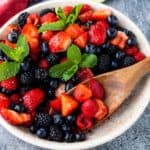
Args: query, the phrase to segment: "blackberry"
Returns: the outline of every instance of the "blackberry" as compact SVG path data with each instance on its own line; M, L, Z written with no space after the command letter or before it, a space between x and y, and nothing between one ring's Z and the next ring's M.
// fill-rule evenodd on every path
M70 90L70 89L74 87L73 83L70 82L66 83L65 88L65 90L66 92Z
M66 122L66 124L71 125L73 125L74 124L76 119L75 115L71 115L67 116L65 120Z
M116 37L117 33L117 30L114 28L110 28L107 30L107 34L108 38L112 39Z
M50 65L54 65L58 63L59 59L59 57L55 54L49 54L46 58L49 64Z
M122 66L125 67L132 65L136 62L134 58L135 57L130 56L126 56L123 60L122 62Z
M75 140L75 135L72 133L68 133L70 132L66 133L64 138L65 142L74 142Z
M25 25L27 21L27 16L28 18L29 14L28 12L25 12L21 14L20 15L18 18L18 24L21 28Z
M88 44L85 48L85 52L91 54L95 54L96 52L96 47L92 44Z
M49 86L53 89L57 89L59 85L59 81L56 79L51 79L49 83Z
M85 24L85 26L88 30L90 28L93 23L93 21L87 21Z
M47 90L48 99L49 98L50 99L54 99L55 97L55 90L54 90L50 88Z
M16 43L18 39L19 35L19 32L17 30L13 30L9 33L8 33L7 37L10 42L12 43Z
M61 115L57 114L56 114L54 115L53 116L53 120L55 125L62 125L64 123L64 119Z
M40 138L46 138L47 136L47 130L45 128L41 128L36 131L36 135Z
M83 141L87 138L86 137L85 133L80 132L75 134L76 140L77 141Z
M46 79L48 77L48 73L46 69L39 68L35 70L35 79L39 80L37 81L42 81Z
M49 114L45 113L40 113L36 115L35 120L35 124L41 127L46 127L50 126L53 122L53 120Z
M63 141L63 132L58 126L54 125L52 125L51 127L50 125L49 131L49 135L48 139L50 140L57 141Z
M20 83L23 85L31 85L34 81L34 74L30 71L22 73L21 72L20 79Z
M41 54L43 57L47 55L49 52L48 42L42 42L40 46L41 50Z
M42 9L39 14L40 14L40 17L50 12L56 13L55 12L55 8L44 8L46 9Z
M127 41L127 45L130 46L136 46L137 45L137 41L135 37L129 37Z
M113 15L112 15L108 17L108 22L111 27L116 27L118 24L119 23L117 17Z

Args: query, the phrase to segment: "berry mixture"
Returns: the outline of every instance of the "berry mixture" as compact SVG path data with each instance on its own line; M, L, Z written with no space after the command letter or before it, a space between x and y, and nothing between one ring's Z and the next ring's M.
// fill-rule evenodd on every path
M104 119L107 115L109 111L105 103L105 91L102 84L91 78L97 75L132 65L146 58L139 48L136 37L131 31L120 26L118 18L108 9L95 10L87 4L80 4L75 6L67 6L63 8L46 8L37 13L32 13L24 12L20 14L15 24L11 24L7 27L5 38L0 40L0 115L9 123L16 126L22 126L29 129L32 134L36 134L39 138L43 138L48 140L69 142L82 141L86 139L86 133L93 128L96 123ZM65 93L75 86L76 87L71 96ZM87 86L81 83L81 82L88 79L90 79Z

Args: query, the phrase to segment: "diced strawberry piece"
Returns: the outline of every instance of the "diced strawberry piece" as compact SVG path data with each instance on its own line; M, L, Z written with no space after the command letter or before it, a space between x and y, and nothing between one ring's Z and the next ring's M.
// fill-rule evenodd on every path
M1 81L1 87L6 88L8 90L16 90L18 86L18 82L16 77L11 77L11 78Z
M65 31L72 39L74 39L81 35L84 31L83 28L82 28L77 24L72 24L68 26Z
M82 81L92 78L94 75L90 69L88 68L82 68L84 69L80 69L77 74L77 75L80 80L81 81Z
M43 90L36 88L34 89L33 89L25 93L25 95L23 97L25 107L30 111L34 111L39 105L40 103L44 101L45 96L45 92Z
M74 96L76 100L80 101L78 102L83 102L91 98L92 96L92 92L88 87L83 84L78 84L80 85L77 85L73 93Z
M143 53L139 52L137 52L134 56L135 60L138 62L144 59L145 57L145 55Z
M38 15L36 14L30 14L27 19L27 23L29 24L33 24L35 26L39 24L40 19Z
M129 47L125 48L125 51L127 55L132 55L133 56L140 50L136 47Z
M73 6L65 6L63 9L65 15L68 16L72 11L73 10Z
M61 110L61 101L58 97L57 99L50 101L50 107L54 109L55 111L60 112Z
M16 47L16 44L14 43L12 43L6 39L4 43L9 47L13 49L17 48Z
M80 21L84 23L88 21L91 21L92 20L93 12L94 11L90 10L80 15L79 16Z
M66 51L67 47L68 48L72 41L70 36L66 33L62 31L63 32L59 32L50 39L49 44L49 48L52 53L57 53L61 52Z
M85 117L88 118L94 117L98 110L98 108L96 102L90 99L86 101L81 105L81 110Z
M92 7L90 5L86 4L84 4L81 9L80 12L80 14L84 13L90 10L92 10Z
M86 32L82 33L79 37L75 39L74 43L81 48L85 48L88 40L88 34L89 33Z
M79 129L83 131L92 129L94 125L93 122L94 121L90 118L86 118L83 114L79 114L76 121L76 124Z
M17 104L21 102L20 99L21 98L19 94L12 94L10 97L10 99L12 103L16 103Z
M52 37L54 34L52 31L46 31L42 33L41 38L44 42L45 41L49 42L49 41Z
M104 96L104 92L105 94L103 86L99 83L101 82L96 81L98 80L92 79L89 81L89 87L92 91L93 96L96 98L102 99Z
M106 38L106 27L105 29L104 24L99 22L100 23L91 26L89 32L89 39L90 43L91 43L97 46L103 44L105 42Z
M48 69L49 68L49 64L47 60L46 59L42 59L41 61L40 59L39 66L41 68Z
M123 49L125 47L127 39L128 39L128 37L124 32L118 31L117 35L112 41L111 39L111 44L117 46L121 49Z
M78 106L78 102L72 97L66 94L62 94L60 97L61 101L61 108L62 116L66 117L67 116L74 112L77 108Z
M104 28L107 30L109 28L109 24L107 20L105 19L99 21L95 24L100 25L100 28L103 23Z
M3 108L8 108L10 104L10 100L7 96L2 93L0 93L0 110Z
M12 110L11 110L4 108L2 109L1 109L0 113L3 118L8 122L13 125L22 125L30 121L31 119L31 118L30 114L24 113L20 113L20 114Z
M107 116L108 112L108 108L104 103L102 100L98 99L94 100L96 101L98 107L98 111L95 115L95 119L98 121L102 120L103 119Z
M96 21L104 19L107 19L111 14L111 10L109 9L100 9L102 10L98 10L94 11L93 16L92 14L92 19Z
M53 13L50 12L46 14L41 17L40 20L41 24L46 23L54 22L58 20L57 16Z

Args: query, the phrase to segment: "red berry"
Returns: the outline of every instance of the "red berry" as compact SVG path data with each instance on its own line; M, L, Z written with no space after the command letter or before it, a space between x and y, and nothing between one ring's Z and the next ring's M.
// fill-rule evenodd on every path
M39 66L41 68L48 69L49 68L49 64L47 60L46 59L42 59L41 61L40 59Z
M79 114L78 118L77 116L76 124L79 129L83 131L87 130L92 129L93 125L93 120L90 118L86 118L83 114Z
M18 82L16 77L11 77L11 78L4 80L1 82L1 87L6 88L8 90L16 90L16 89L18 86Z
M79 16L80 21L84 23L88 21L91 21L92 19L93 11L91 10L88 11L80 15Z
M134 57L136 60L138 62L144 59L145 57L145 55L143 53L139 52L135 54L134 53Z
M57 16L53 13L50 12L46 14L41 17L40 20L41 24L46 23L54 22L58 20Z
M57 99L50 101L50 107L52 107L55 111L60 112L61 110L61 101L58 97Z
M8 107L10 104L10 99L5 95L1 93L0 94L0 110L3 108L8 108Z
M17 104L21 102L20 99L21 98L19 94L14 94L10 96L10 99L12 103L16 103Z
M84 13L90 10L92 10L92 7L90 5L86 4L84 4L81 9L80 12L80 14Z
M85 117L89 118L94 117L98 110L98 108L96 102L90 99L86 101L82 104L81 109L81 110Z
M95 98L100 98L101 100L104 96L104 92L105 94L103 86L96 80L95 79L91 79L89 82L89 87L92 91L92 93Z

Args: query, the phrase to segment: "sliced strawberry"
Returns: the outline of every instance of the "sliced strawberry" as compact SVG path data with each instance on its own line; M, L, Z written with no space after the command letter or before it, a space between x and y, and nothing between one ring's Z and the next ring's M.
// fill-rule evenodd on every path
M70 36L66 33L62 31L63 32L59 32L50 39L49 44L49 48L52 53L57 53L61 52L66 51L67 47L68 48L72 41Z
M50 12L46 14L41 17L40 20L41 24L46 23L54 22L58 20L57 16L53 13Z
M10 99L12 103L16 103L17 104L21 102L20 99L21 98L19 94L12 94L10 97Z
M80 85L77 85L73 93L74 96L76 100L80 101L78 102L83 102L91 98L92 96L92 92L88 87L83 84L78 84Z
M63 9L65 15L68 16L72 11L73 10L73 6L65 6Z
M89 82L89 87L92 91L93 96L96 98L102 99L104 96L104 92L105 94L103 86L96 80L95 79L91 79Z
M111 10L109 9L100 9L102 10L98 10L94 11L93 16L92 14L92 19L96 21L104 19L107 19L111 14Z
M83 131L88 130L93 128L94 124L93 125L93 120L90 118L86 118L83 114L79 114L76 121L76 124L79 129Z
M34 111L39 105L40 103L44 101L45 96L45 92L43 90L36 88L34 89L33 89L25 93L25 95L23 97L25 107L30 111Z
M84 31L78 24L72 24L68 26L65 31L72 39L74 39L81 35Z
M27 23L29 24L33 24L35 26L39 24L40 19L38 15L36 14L30 14L27 19Z
M3 108L8 108L8 107L10 104L10 100L7 96L2 93L0 93L0 110Z
M82 81L92 78L94 75L90 69L88 68L82 68L84 69L80 69L77 73L77 75L80 81Z
M104 103L102 100L98 99L94 100L96 101L98 107L98 111L95 115L95 119L98 121L102 120L103 119L107 116L108 112L108 108Z
M139 52L137 52L134 56L135 60L138 62L144 59L145 57L145 55L143 53Z
M50 101L50 107L54 109L55 111L60 112L61 110L61 101L58 97L57 99Z
M78 106L78 102L72 97L66 94L62 94L60 97L61 101L61 108L62 116L66 117L67 116L74 112L77 108Z
M20 113L20 114L12 110L11 110L4 108L2 109L1 109L0 113L3 118L8 122L13 125L22 125L30 121L31 120L31 116L28 114L24 113Z
M54 34L52 31L46 31L42 33L41 38L44 42L45 41L49 42L49 41L52 37Z
M79 37L74 40L74 43L81 48L85 48L88 40L88 34L89 33L86 32L82 33Z
M93 12L94 11L90 10L80 15L79 16L80 21L84 23L88 21L91 21L92 20Z
M99 21L95 24L100 25L100 28L103 24L103 27L107 30L109 28L109 24L107 20L108 19L104 19Z
M8 90L16 90L18 86L18 82L16 77L11 77L11 78L1 81L1 87L2 87Z
M42 59L41 61L40 59L39 66L41 68L48 69L49 68L49 64L47 60L46 59Z
M127 54L133 56L140 50L136 47L129 47L125 48L126 55Z
M80 12L80 14L84 13L90 10L92 10L92 7L90 5L86 4L84 4L81 9Z
M111 39L111 44L117 46L121 49L123 49L125 47L127 39L128 39L128 37L124 32L118 31L117 35L112 41Z

